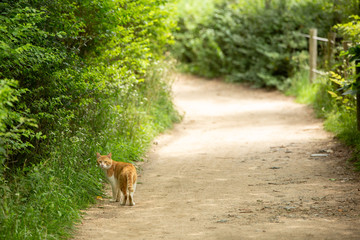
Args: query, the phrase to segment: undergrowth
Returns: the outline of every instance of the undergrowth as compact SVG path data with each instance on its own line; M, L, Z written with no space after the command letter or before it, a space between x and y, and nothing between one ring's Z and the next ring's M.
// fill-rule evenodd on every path
M332 132L338 139L354 149L354 153L352 158L350 161L354 162L357 170L360 171L360 132L357 128L357 122L355 108L345 106L329 94L329 91L332 91L335 86L332 87L328 76L321 76L316 79L314 83L309 82L309 70L301 70L291 79L292 85L284 92L288 95L296 96L296 101L300 103L311 105L314 109L317 116L324 119L324 126L325 130Z
M171 29L176 26L171 18L171 6L164 0L137 0L133 1L111 0L60 0L56 1L34 0L2 0L0 6L0 239L67 239L73 234L74 224L81 219L80 210L93 203L96 196L102 195L103 172L96 166L96 151L105 154L112 152L116 161L140 161L154 136L172 125L179 117L173 107L170 89L172 64L165 58L166 47L172 43Z
M29 165L20 169L7 169L5 176L0 179L1 210L0 219L1 224L0 235L2 239L52 239L67 238L72 235L75 223L81 219L80 210L94 202L95 196L101 196L104 179L103 173L96 165L95 152L107 153L112 152L115 160L120 161L141 161L144 154L153 138L159 133L170 127L174 122L179 121L179 116L171 103L170 76L164 73L165 69L159 66L155 66L150 76L144 80L149 84L137 88L138 93L131 101L132 106L127 108L127 122L123 122L125 113L119 110L116 105L100 104L99 108L104 108L104 114L112 115L104 131L100 131L91 136L85 127L80 127L74 132L62 132L57 136L53 136L56 140L48 149L49 155L44 156L41 162L35 165Z

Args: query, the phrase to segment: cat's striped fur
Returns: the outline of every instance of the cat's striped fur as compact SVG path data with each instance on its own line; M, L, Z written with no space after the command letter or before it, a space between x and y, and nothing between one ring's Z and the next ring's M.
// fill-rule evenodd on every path
M122 162L118 162L111 159L111 152L107 155L100 155L100 153L97 153L97 162L100 168L102 168L105 173L107 178L109 181L112 187L113 198L112 201L121 202L122 206L126 204L127 199L129 199L129 206L135 206L134 198L134 194L136 189L136 185L137 177L136 169L133 164Z

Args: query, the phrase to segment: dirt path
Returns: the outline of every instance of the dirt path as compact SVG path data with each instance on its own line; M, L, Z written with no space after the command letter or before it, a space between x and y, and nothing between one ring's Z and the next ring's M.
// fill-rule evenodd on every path
M305 106L294 103L292 99L275 92L251 89L236 85L226 84L219 81L209 81L187 76L180 76L173 86L176 105L186 113L183 122L167 133L157 139L147 161L143 164L135 199L136 207L122 207L117 203L110 203L107 198L86 211L83 222L79 227L77 239L124 239L128 240L191 239L219 240L240 239L360 239L360 185L358 176L352 173L345 161L349 154L330 135L323 130L321 121L314 118L313 113ZM311 157L311 154L328 154L328 157Z

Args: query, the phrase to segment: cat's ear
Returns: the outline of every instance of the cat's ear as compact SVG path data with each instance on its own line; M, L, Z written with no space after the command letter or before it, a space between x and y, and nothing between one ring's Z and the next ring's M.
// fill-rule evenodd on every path
M100 158L101 157L100 153L96 153L97 158Z
M107 156L111 159L112 154L110 152Z

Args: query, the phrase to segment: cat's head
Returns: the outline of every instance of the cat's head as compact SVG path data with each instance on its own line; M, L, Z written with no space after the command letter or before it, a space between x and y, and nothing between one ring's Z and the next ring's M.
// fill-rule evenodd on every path
M100 168L104 169L106 170L110 168L112 164L111 153L110 153L107 155L100 155L100 153L95 154L97 155L97 162Z

